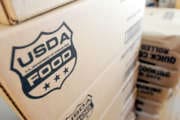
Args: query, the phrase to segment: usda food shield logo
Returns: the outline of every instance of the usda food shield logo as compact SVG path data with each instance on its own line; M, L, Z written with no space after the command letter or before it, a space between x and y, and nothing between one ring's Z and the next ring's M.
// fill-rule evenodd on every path
M66 23L62 23L62 24L59 28L52 32L41 32L37 38L31 43L27 45L23 46L19 46L13 47L12 56L11 66L11 70L18 74L20 78L22 86L22 89L26 96L30 98L35 99L43 97L55 90L61 89L62 86L66 79L70 76L74 69L76 64L77 59L77 55L76 50L73 44L72 37L73 39L73 34L72 30L68 27Z

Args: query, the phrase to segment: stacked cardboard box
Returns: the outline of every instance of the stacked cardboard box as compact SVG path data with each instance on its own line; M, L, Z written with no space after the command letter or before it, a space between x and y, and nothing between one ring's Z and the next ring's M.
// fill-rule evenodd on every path
M158 7L167 8L174 8L175 6L175 0L157 0L159 1L158 5L160 6Z
M134 112L134 105L136 94L136 89L135 85L138 72L138 55L142 31L141 24L144 8L145 0L141 0L138 2L131 0L115 0L111 1L107 0L79 0L71 3L47 13L39 16L17 25L11 26L0 25L0 38L1 42L0 47L0 77L0 92L6 100L19 115L21 119L28 120L84 120L89 119L94 120L127 119L131 120L135 119ZM17 14L15 21L22 21L35 15L34 13L42 13L46 11L42 11L50 2L41 1L43 6L30 7L36 5L38 1L34 0L21 3L23 1L17 0L8 1L2 0L0 9L5 9L4 6L11 4L15 10L9 9ZM4 14L11 16L11 12L7 13L0 12L0 20L4 19L8 24L12 19L3 18ZM24 7L19 5L29 5L30 1L29 15L26 10L21 11ZM49 6L60 5L62 2L55 1L58 3ZM38 9L39 12L34 12Z
M29 0L25 1L19 0L1 0L0 3L0 23L7 24L16 24L20 22L24 21L33 17L41 14L51 10L60 6L62 6L68 3L75 1L76 0L53 0L49 1L39 0Z
M180 71L180 34L179 29L180 21L176 19L180 18L180 11L171 9L163 9L147 8L144 21L144 25L143 38L139 58L141 62L140 64L138 81L137 85L138 89L138 97L136 103L136 108L137 112L138 120L169 120L167 109L167 105L171 104L179 89Z

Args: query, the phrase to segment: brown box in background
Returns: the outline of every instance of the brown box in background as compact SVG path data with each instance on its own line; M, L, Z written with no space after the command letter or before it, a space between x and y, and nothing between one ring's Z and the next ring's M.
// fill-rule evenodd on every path
M140 60L146 62L157 65L162 66L169 69L178 70L180 65L180 35L179 31L180 27L180 20L179 22L180 14L180 10L172 9L164 9L166 8L161 9L151 8L147 8L146 11L145 17L143 23L144 23L143 34L143 40L140 53Z
M172 88L176 87L180 79L180 72L175 70L172 70L159 66L150 65L150 64L141 63L139 69L139 79L142 79L150 83L156 84L162 86L170 88Z
M138 97L136 100L136 111L141 111L139 112L143 111L147 113L153 114L154 115L159 114L163 106L163 105L164 104L160 103L146 99L145 99Z
M137 120L172 120L172 116L176 116L174 113L175 109L176 108L172 106L179 106L179 104L173 100L179 90L179 82L180 76L179 78L180 58L180 34L179 30L180 22L179 20L180 16L180 11L175 9L157 8L147 8L143 22L144 23L143 32L143 38L140 53L140 58L139 58L142 63L140 67L139 80L138 85L138 93L139 97L136 102L137 116ZM161 103L161 105L155 104L157 102ZM172 107L166 107L170 105Z
M143 23L144 23L143 34L143 39L140 54L140 60L153 64L165 67L171 69L178 70L180 65L180 31L179 33L180 26L180 20L179 22L180 14L180 10L172 9L161 9L151 8L147 8Z
M180 36L168 36L164 35L164 36L160 34L158 35L156 35L157 33L151 36L151 33L150 33L147 35L144 34L141 47L140 54L140 58L139 58L141 62L145 62L154 65L163 66L163 67L175 70L178 70L180 65L180 49L179 51L180 45L180 40L179 42ZM171 46L169 45L170 43L171 45Z
M143 112L136 112L137 118L135 119L140 120L160 120L160 119L159 115L153 115Z
M138 96L143 98L146 99L152 100L157 102L161 102L160 103L167 100L172 94L172 90L171 88L167 88L152 84L143 82L142 81L137 83L138 92Z
M133 111L134 111L135 108L134 103L135 105L135 100L137 96L137 89L134 89L134 90L124 105L122 112L120 114L121 118L119 118L123 120L127 118L128 114L129 113Z

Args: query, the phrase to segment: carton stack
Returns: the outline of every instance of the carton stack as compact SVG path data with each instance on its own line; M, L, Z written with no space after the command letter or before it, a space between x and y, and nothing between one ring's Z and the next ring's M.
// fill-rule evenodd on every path
M77 1L75 0L57 0L45 1L44 3L44 0L29 0L25 1L19 0L1 0L0 3L0 23L7 24L16 24L31 18L39 15L56 8L60 6L62 6L71 2Z
M175 6L175 0L158 0L158 6L162 8L174 8Z
M165 9L147 8L144 21L144 28L141 48L139 57L140 61L139 74L137 86L138 88L138 97L136 101L137 120L170 120L169 116L170 114L167 109L170 104L174 104L173 100L179 91L180 69L180 34L179 30L180 22L178 18L180 18L180 11L171 9Z
M78 0L65 5L64 4L72 0L52 0L48 2L43 0L33 0L29 1L15 0L2 0L0 9L5 11L0 11L0 19L1 23L12 24L17 24L12 26L0 25L0 69L0 94L9 104L23 120L112 120L135 120L134 106L136 94L136 82L139 63L137 62L142 30L141 25L145 2L145 0L140 0L138 3L133 0L115 0L111 1L107 0ZM63 6L43 14L46 11L61 5ZM33 19L28 19L33 17Z

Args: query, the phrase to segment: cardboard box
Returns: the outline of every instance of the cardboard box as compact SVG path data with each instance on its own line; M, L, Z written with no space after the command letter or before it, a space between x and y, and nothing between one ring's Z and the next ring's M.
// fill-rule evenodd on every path
M101 118L99 119L108 120L114 120L119 119L122 117L120 116L122 111L123 111L124 106L128 99L131 95L135 88L136 83L137 79L137 75L138 71L137 72L138 67L138 63L136 67L130 74L129 73L128 79L124 81L123 86L124 87L121 87L117 93L113 98L113 99L109 105L107 105L107 107L104 112L103 111Z
M160 120L160 117L157 115L153 115L143 112L136 112L137 117L136 120Z
M173 110L166 107L169 102L178 90L179 84L179 79L180 57L180 39L179 28L180 24L179 17L180 19L180 14L179 10L173 9L165 9L147 8L146 10L145 17L143 23L144 23L143 38L142 44L140 52L140 60L142 63L140 68L140 72L139 81L145 82L141 84L138 83L139 90L138 95L147 101L141 100L137 106L138 113L138 120L173 120L169 115L171 113L166 111L168 110L172 111ZM150 104L149 100L155 101L163 104L161 107L154 104ZM175 89L167 89L172 87Z
M148 116L150 117L151 115L151 119L155 117L156 115L156 119L159 120L173 120L177 118L178 118L179 114L178 114L179 109L176 108L179 108L179 99L175 99L177 98L177 94L174 94L173 96L166 100L163 104L161 103L160 107L156 102L156 105L154 104L155 102L147 100L148 99L143 99L138 97L138 100L141 100L141 105L139 103L139 108L142 108L140 109L136 109L136 112L145 114L143 113L147 114L145 116L149 115ZM142 104L143 101L144 104ZM177 93L179 93L178 91Z
M136 90L138 89L134 89L131 94L130 94L126 100L127 101L123 101L124 102L122 107L121 104L118 103L122 102L117 100L121 100L123 98L119 96L119 98L114 101L113 105L109 110L106 115L102 118L100 119L105 120L112 120L110 119L114 120L114 119L116 120L116 119L119 120L125 120L127 117L128 113L132 113L130 112L134 111L134 106L136 95ZM113 119L111 118L115 118ZM115 106L116 105L118 106Z
M137 78L138 73L138 69L139 63L136 64L134 68L133 68L130 65L130 68L124 68L125 72L124 71L121 75L119 71L123 68L121 67L125 67L128 62L129 64L129 56L131 59L133 55L134 57L134 52L127 53L127 57L126 55L124 59L120 59L122 58L121 56L114 60L113 61L109 67L102 73L104 74L100 74L97 80L87 89L88 91L88 92L86 92L91 94L86 94L87 95L80 98L82 98L73 110L70 110L67 115L64 116L68 119L66 120L70 119L68 115L71 115L74 113L73 111L77 110L79 105L79 104L84 103L89 99L87 98L92 98L94 101L93 106L95 107L93 111L94 111L99 114L95 114L95 112L91 118L92 119L100 119L97 117L100 117L107 106L111 100L116 95L120 88L121 90L121 99L124 99L120 101L122 102L123 100L125 103L125 98L126 100L128 96L135 86ZM127 71L130 72L128 77L128 80L122 80L124 79L127 72ZM134 47L136 48L132 49L133 51L137 51L139 47ZM107 94L109 99L104 100L104 96L106 96ZM101 87L102 91L98 91ZM88 116L90 117L91 115L89 112ZM90 93L89 91L93 91L94 92ZM132 68L131 71L128 70L131 68ZM115 111L113 112L118 112L119 114L119 111ZM95 103L96 99L98 101ZM66 118L62 118L60 119L64 119ZM111 80L111 81L108 80L112 79ZM114 90L112 89L113 87L114 89ZM103 97L101 96L102 94L103 96ZM101 102L104 101L104 103ZM122 84L124 85L119 85ZM102 84L103 82L103 86ZM123 93L122 91L123 89Z
M158 37L155 35L150 34L153 36L145 36L144 34L143 38L140 53L140 61L146 63L154 65L163 66L163 67L175 70L179 70L180 62L180 53L179 49L180 41L180 37L175 37L177 36L172 37L168 36L170 37L164 36ZM169 46L170 45L172 46Z
M127 118L128 114L129 113L134 110L135 106L135 100L137 96L137 89L135 89L130 96L126 102L123 107L123 109L120 115L122 117L119 119L125 120L123 119Z
M79 102L86 98L86 96L90 95L93 97L94 103L94 107L93 114L89 118L93 120L100 119L106 119L110 116L107 111L110 106L115 102L112 101L118 101L116 103L118 102L118 105L123 106L123 100L125 103L125 98L126 100L129 94L125 94L131 92L132 92L135 85L135 82L137 77L137 73L138 65L140 64L136 64L136 67L131 70L129 75L128 79L125 80L124 77L124 73L120 74L119 71L122 67L124 65L122 65L125 61L123 63L119 62L120 60L121 59L117 59L107 70L103 72L103 74L99 76L97 80L93 83L77 101L70 107L60 119L64 119L68 117L66 116L72 115L73 117L72 113L76 113L75 111L77 107L81 102ZM115 108L114 113L119 113L121 112L116 109ZM117 106L115 106L121 109L123 109L121 107ZM71 117L67 119L76 119ZM79 115L79 116L81 116L81 112ZM119 101L120 102L122 103L119 104ZM78 116L78 115L74 115L74 116ZM118 100L121 99L121 101ZM116 64L119 63L121 64ZM122 92L123 89L123 94ZM118 115L120 114L115 114ZM129 82L129 86L128 84ZM122 97L123 95L123 99Z
M175 0L159 0L158 3L159 7L166 8L174 8L175 6Z
M161 119L166 120L177 120L175 119L179 120L180 116L179 115L180 108L179 107L180 103L179 105L180 96L180 92L178 90L175 95L174 93L174 96L171 97L170 100L168 100L166 104L162 110L161 115Z
M139 82L137 84L138 92L138 96L143 98L146 99L151 100L162 103L163 102L167 100L172 94L173 90L170 88L166 88L156 85L148 83L141 81L141 83L138 79Z
M143 34L143 39L140 54L140 60L144 62L162 66L165 67L176 70L178 70L180 65L180 37L179 28L180 24L179 17L180 19L180 14L179 10L171 9L157 9L147 8L146 11L145 18L143 22L144 23Z
M180 10L176 9L168 8L146 8L144 20L143 18L143 33L151 32L152 33L156 33L162 35L169 35L174 33L178 35L179 32L177 30L179 29L180 21L178 19L180 18L180 14L179 12ZM162 29L164 28L170 28L168 29Z
M134 41L127 44L125 44L125 36L126 28L128 23L133 24L143 16L144 0L139 3L129 0L125 1L113 0L115 1L103 0L88 0L84 1L75 2L71 4L18 25L11 27L0 27L0 40L2 41L0 45L0 66L4 71L0 71L1 85L8 93L8 94L16 104L17 110L23 119L44 120L55 120L64 117L68 117L75 109L72 105L78 106L74 101L81 101L78 99L82 99L82 102L91 99L84 91L88 91L88 95L94 94L98 94L96 98L94 98L99 104L100 111L95 114L92 118L97 118L104 108L103 104L108 104L112 99L110 96L116 93L122 85L127 67L127 62L131 62L128 57L134 56L134 52L128 52L127 56L123 57L122 56L125 50L129 48L130 43L134 43ZM107 89L105 94L103 88L106 83ZM136 10L136 16L130 17ZM96 82L96 87L90 89ZM110 69L112 65L115 69ZM132 5L137 7L129 7ZM137 51L139 44L135 50ZM102 99L106 98L102 103ZM72 107L72 111L68 111ZM132 4L128 4L131 1ZM126 10L128 14L125 14Z
M163 108L163 104L161 103L157 103L157 102L146 99L145 99L138 97L136 100L136 111L142 112L142 111L147 113L154 114L152 115L160 114L161 109Z
M94 103L94 107L93 114L89 118L93 120L96 119L103 119L107 118L102 115L106 115L106 110L108 105L113 103L113 99L115 99L117 95L117 91L119 93L120 93L119 91L123 92L122 91L126 84L130 82L129 80L123 80L122 77L124 75L119 75L119 70L122 66L120 63L119 66L116 62L116 65L115 63L107 70L85 91L85 95L84 93L82 98L81 96L80 99L71 106L65 113L61 119L64 119L68 117L66 116L72 115L72 117L68 118L69 119L74 119L72 113L76 113L75 111L77 107L86 96L91 95L93 99ZM125 92L132 91L133 86L135 86L135 78L132 77L136 76L137 78L137 68L139 66L136 66L136 68L133 69L130 74L129 79L131 78L131 84L130 84L126 87L129 87L128 90L124 91ZM124 96L125 93L118 94L119 95ZM118 112L120 111L114 110L114 112ZM119 59L117 59L117 61L118 63ZM81 113L78 114L81 116ZM123 84L120 86L118 85ZM75 115L74 116L79 116L77 115ZM135 71L136 69L136 72L133 71Z
M138 42L134 42L128 49L128 52L126 52L121 56L124 56L120 58L122 59L126 58L127 59L126 63L123 64L127 67L125 67L124 79L127 79L132 70L138 65L136 64L138 64L139 67L139 63L136 62L138 61L138 53L139 49L140 41L136 41ZM125 53L125 57L124 55Z
M1 0L0 3L0 23L7 24L16 24L30 18L46 12L53 9L68 3L71 2L76 0L53 0L49 1L39 0L30 0L26 1L18 0Z
M150 83L156 84L162 86L170 88L175 88L177 85L180 79L180 72L175 70L171 70L163 67L151 65L149 64L141 63L139 69L139 78L144 80Z

